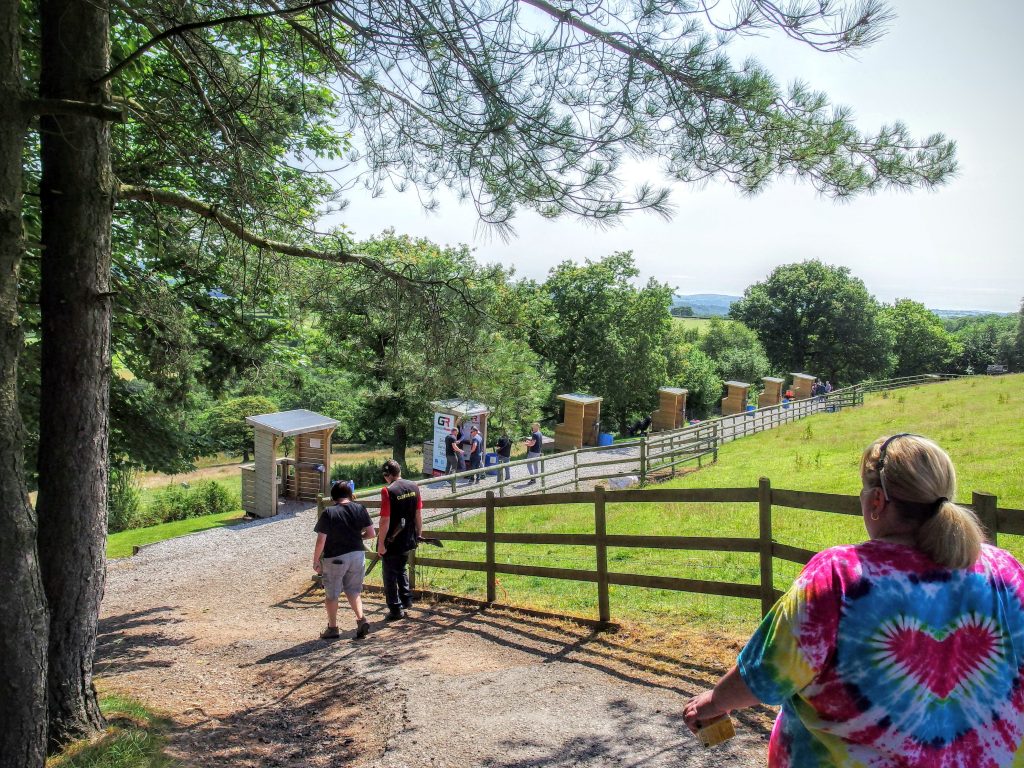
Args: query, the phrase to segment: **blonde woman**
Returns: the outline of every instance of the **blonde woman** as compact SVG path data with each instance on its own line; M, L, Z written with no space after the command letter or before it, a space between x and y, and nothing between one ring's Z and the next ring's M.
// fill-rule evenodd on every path
M782 704L768 747L768 766L801 768L870 766L877 767L969 766L977 768L1024 764L1024 569L1009 553L983 542L983 533L973 512L952 502L956 488L955 470L947 454L933 442L918 435L900 434L875 440L862 455L860 503L869 542L832 548L816 555L762 623L739 656L737 663L713 688L688 701L683 718L691 729L726 712L758 703Z

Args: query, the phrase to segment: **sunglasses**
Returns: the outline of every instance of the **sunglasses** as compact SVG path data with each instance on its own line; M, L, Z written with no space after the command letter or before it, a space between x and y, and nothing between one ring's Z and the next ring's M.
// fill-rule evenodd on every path
M892 436L883 442L880 448L878 461L876 467L879 476L879 480L886 502L891 501L886 485L884 471L887 451L891 443L897 439L910 436L920 436L913 433L900 433Z

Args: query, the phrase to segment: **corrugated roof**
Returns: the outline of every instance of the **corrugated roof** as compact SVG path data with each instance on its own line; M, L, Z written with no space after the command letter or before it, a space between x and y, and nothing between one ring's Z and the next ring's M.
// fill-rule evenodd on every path
M557 395L557 399L568 401L577 402L584 404L588 404L596 402L601 402L603 398L580 393L569 393L565 394Z
M287 411L246 417L246 422L257 428L284 437L335 428L339 422L323 415L304 409L298 409Z
M472 400L455 398L446 400L430 402L435 411L440 412L449 413L460 417L471 416L490 413L490 408L486 405Z
M658 391L677 395L688 394L688 389L684 388L668 387L661 387Z
M733 381L727 381L723 383L727 386L732 386L745 388L749 388L750 384L745 382Z

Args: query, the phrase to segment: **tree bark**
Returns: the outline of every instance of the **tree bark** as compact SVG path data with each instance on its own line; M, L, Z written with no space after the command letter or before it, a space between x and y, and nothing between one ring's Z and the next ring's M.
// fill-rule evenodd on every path
M40 300L42 333L38 511L40 556L50 618L48 688L50 750L103 727L92 676L99 610L104 585L107 488L111 301L109 285L112 214L115 188L111 169L109 123L95 115L42 115L40 119L42 177L40 190L42 251ZM107 71L109 62L108 4L99 0L41 0L41 98L109 104L107 88L93 83Z
M392 458L400 464L404 473L409 473L405 463L406 459L406 450L408 439L408 432L406 424L402 422L397 422L394 427L394 431L392 451Z
M18 361L23 342L17 301L19 270L24 248L22 213L22 154L28 118L22 107L18 3L0 3L0 580L6 593L0 603L0 764L0 768L43 767L45 760L46 738L46 679L48 619L36 545L37 523L35 512L29 502L23 466L24 431L18 404Z

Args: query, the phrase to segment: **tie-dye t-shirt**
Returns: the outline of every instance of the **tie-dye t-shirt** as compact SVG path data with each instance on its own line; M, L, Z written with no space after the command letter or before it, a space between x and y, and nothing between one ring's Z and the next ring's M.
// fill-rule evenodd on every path
M874 540L860 545L832 548L815 556L761 624L738 658L739 673L761 702L783 705L770 737L768 766L800 768L991 768L1024 764L1024 569L1010 554L986 544L976 565L966 570L943 569L913 547Z

